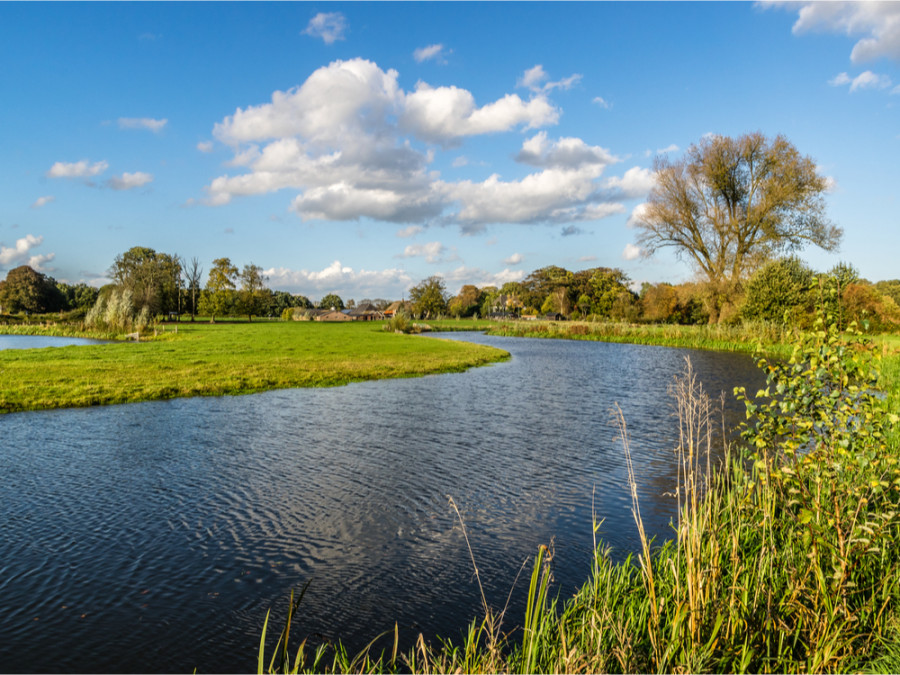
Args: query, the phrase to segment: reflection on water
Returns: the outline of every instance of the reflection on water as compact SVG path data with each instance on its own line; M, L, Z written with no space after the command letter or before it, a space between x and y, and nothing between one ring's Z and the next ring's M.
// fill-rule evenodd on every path
M58 337L54 336L36 335L6 335L0 334L0 350L11 349L25 349L55 347L62 347L76 345L104 344L108 341L83 338Z
M674 486L674 422L667 388L688 354L710 393L761 381L748 357L642 346L454 335L448 337L497 345L514 355L510 361L460 374L364 383L324 390L285 390L250 396L193 399L3 416L0 456L5 471L0 491L5 526L0 533L0 663L5 671L247 671L253 669L262 620L271 606L275 622L283 616L290 590L312 581L292 633L338 638L357 649L398 621L403 642L410 645L419 631L456 637L481 606L467 550L448 495L460 506L490 604L502 608L523 562L542 544L555 543L554 573L563 598L586 580L592 546L592 508L603 521L602 536L619 557L637 547L621 449L610 413L617 401L627 418L647 530L666 538L675 503L663 494ZM520 580L508 614L514 624L523 613L524 582Z

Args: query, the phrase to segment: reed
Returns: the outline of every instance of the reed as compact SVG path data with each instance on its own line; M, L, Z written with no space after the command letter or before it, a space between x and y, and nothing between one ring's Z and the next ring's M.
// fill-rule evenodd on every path
M292 671L529 672L896 672L900 664L900 459L896 397L879 394L881 348L852 330L843 334L820 320L782 362L759 361L768 374L767 387L753 396L739 392L749 411L741 445L725 447L722 463L713 462L715 409L688 365L672 387L680 433L676 451L678 515L672 539L660 545L646 538L640 514L636 476L631 468L628 430L621 412L616 417L632 490L632 508L641 543L638 554L615 564L601 541L596 545L589 579L572 598L551 598L552 551L543 546L535 556L521 630L500 629L503 619L484 604L484 618L472 622L459 645L442 639L429 646L422 637L409 653L376 658L360 655L350 660L337 649L332 660L295 661Z

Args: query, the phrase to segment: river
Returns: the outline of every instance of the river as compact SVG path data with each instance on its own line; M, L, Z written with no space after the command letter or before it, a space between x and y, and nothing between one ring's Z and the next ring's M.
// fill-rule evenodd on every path
M460 508L489 602L500 610L511 596L507 627L520 622L529 568L509 594L524 562L543 544L553 544L556 590L565 598L588 578L594 517L603 520L600 535L618 560L638 547L621 444L612 421L612 407L618 402L627 420L645 524L650 535L667 538L674 502L676 424L668 388L687 358L714 397L740 383L754 389L763 379L748 356L607 343L489 337L466 333L445 336L495 345L512 353L509 361L459 374L360 383L338 388L284 390L239 397L199 398L0 416L3 475L0 490L4 527L0 531L0 665L5 672L183 672L243 672L254 670L262 621L271 606L275 623L284 616L290 591L311 582L291 635L311 635L313 641L342 638L354 651L397 622L403 644L410 645L419 631L455 638L480 609L481 600L462 530L448 498ZM725 410L730 425L743 415L734 401Z

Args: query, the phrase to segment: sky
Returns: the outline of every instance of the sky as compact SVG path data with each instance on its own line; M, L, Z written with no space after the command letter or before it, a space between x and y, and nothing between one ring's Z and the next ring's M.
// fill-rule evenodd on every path
M838 254L808 247L800 255L817 271L846 260L872 281L900 278L900 3L665 2L485 3L252 2L38 3L0 2L0 274L25 263L63 282L103 285L115 256L137 245L199 261L206 273L216 257L263 267L269 287L318 299L333 291L343 298L402 298L411 285L439 274L452 294L464 284L500 286L550 264L576 271L599 266L623 269L634 284L690 281L695 271L670 250L644 257L631 218L652 189L654 157L677 159L706 135L783 134L829 178L828 216L845 231Z

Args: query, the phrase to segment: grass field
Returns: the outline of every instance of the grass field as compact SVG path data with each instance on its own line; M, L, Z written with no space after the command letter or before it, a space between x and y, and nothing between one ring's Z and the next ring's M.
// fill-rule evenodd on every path
M0 351L0 412L99 405L191 396L244 394L280 388L334 386L359 381L460 371L509 358L506 352L484 346L386 333L379 323L328 324L297 322L180 323L176 334L171 324L152 341L74 347Z

